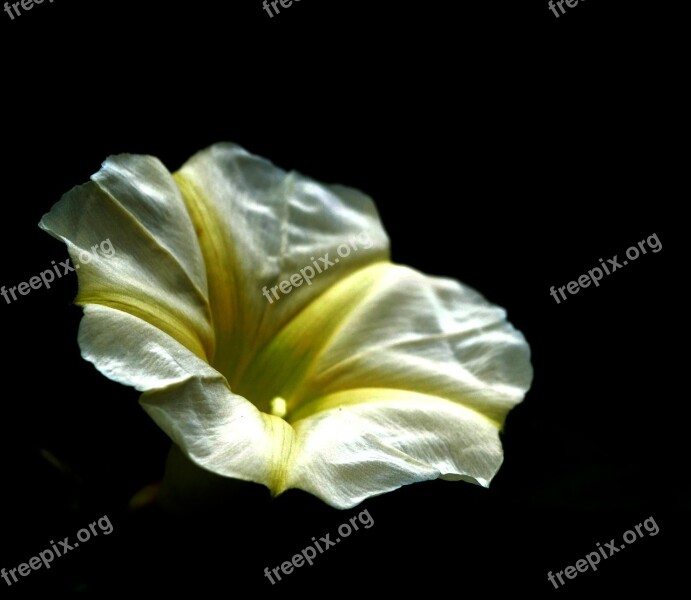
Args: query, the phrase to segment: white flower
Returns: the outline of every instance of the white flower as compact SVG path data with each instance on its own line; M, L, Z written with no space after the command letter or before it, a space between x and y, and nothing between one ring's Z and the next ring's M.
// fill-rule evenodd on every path
M109 378L142 391L141 405L194 463L221 476L265 484L276 495L290 488L302 488L338 508L350 508L365 499L417 481L440 478L488 485L504 458L498 433L509 410L522 400L532 378L528 347L522 335L505 320L505 312L457 281L431 277L389 261L388 240L371 200L353 188L323 185L300 175L286 172L232 144L217 144L197 154L173 176L155 157L124 155L109 158L89 183L69 191L42 220L39 226L66 243L73 258L95 241L110 238L118 253L79 272L78 304L85 308L78 338L83 356ZM315 263L326 268L298 286L279 285Z

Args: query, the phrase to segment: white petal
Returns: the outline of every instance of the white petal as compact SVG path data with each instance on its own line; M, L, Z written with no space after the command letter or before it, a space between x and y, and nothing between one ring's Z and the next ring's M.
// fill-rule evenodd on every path
M335 408L321 412L294 424L299 442L296 463L291 472L289 486L303 489L342 509L353 507L368 497L382 494L411 483L438 478L461 479L487 486L502 462L502 451L496 424L471 410L439 398L399 390L363 389L357 392L361 401L351 405L353 392L342 392L342 398L332 397Z
M242 386L242 373L257 352L292 318L312 302L335 282L366 266L388 258L388 241L372 201L361 192L341 186L325 186L294 172L289 173L231 143L215 145L195 155L175 176L200 236L208 275L209 291L217 341L217 353L212 364L225 374L233 387ZM302 271L313 276L309 283L305 281L286 294L278 286ZM348 256L338 257L339 246L343 255L349 247ZM334 264L327 266L323 258Z
M198 242L184 202L172 177L156 158L142 156L124 155L109 158L91 182L74 188L63 197L40 222L42 228L67 244L74 265L80 264L78 304L102 304L126 311L156 325L202 357L213 355L214 341L208 304L206 276ZM106 239L111 245L113 256L104 255L101 248Z
M289 486L304 489L343 509L411 482L434 478L463 479L487 486L502 462L502 448L498 434L509 409L521 401L532 380L529 348L522 335L506 321L504 310L489 303L475 291L452 280L427 277L409 268L391 265L371 268L378 277L359 290L352 282L344 281L320 298L320 305L299 315L273 342L279 347L292 345L298 335L314 341L319 349L302 360L302 386L289 398L287 418L293 425L299 438L295 464L288 480ZM331 321L316 312L327 306ZM358 303L347 292L354 289L360 292ZM293 358L288 364L301 364Z
M382 263L363 270L334 286L300 314L272 340L248 373L257 378L270 361L262 361L263 355L290 366L280 377L284 387L274 390L272 394L286 398L288 405L288 420L295 421L332 406L324 399L338 392L368 388L399 389L443 398L479 412L500 426L511 407L521 401L532 380L528 346L522 335L507 322L504 310L491 304L475 291L452 280L429 277L406 267Z
M80 326L79 341L83 357L93 363L104 374L114 380L143 392L140 402L152 418L190 458L200 466L221 475L263 484L273 490L285 489L285 469L279 468L293 455L290 451L295 436L291 427L282 419L261 413L248 401L230 391L223 376L171 337L141 319L108 307L88 304Z

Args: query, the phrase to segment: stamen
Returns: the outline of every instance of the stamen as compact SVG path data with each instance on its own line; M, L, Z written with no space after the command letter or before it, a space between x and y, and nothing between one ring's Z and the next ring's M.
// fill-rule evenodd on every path
M282 418L286 415L287 411L287 404L286 400L278 396L271 400L270 404L271 414L278 417Z

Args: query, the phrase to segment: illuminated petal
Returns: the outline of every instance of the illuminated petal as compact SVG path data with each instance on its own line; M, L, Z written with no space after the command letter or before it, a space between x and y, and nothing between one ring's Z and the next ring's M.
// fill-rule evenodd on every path
M501 464L503 457L497 426L480 414L444 399L400 390L363 388L330 396L326 400L335 407L294 424L299 441L296 463L292 469L289 486L305 490L338 508L349 508L369 497L389 492L407 484L439 478L468 481L487 486Z
M244 372L258 351L291 319L335 282L369 264L388 259L388 240L371 199L357 191L343 186L324 186L293 172L287 173L261 158L248 153L237 145L227 143L215 145L197 154L185 164L175 177L187 203L191 217L198 232L207 272L210 299L218 351L211 363L226 376L232 388L239 393L254 395L262 391L248 387ZM262 290L270 290L307 267L314 271L314 278L286 295L278 291L267 299ZM350 255L336 263L337 251L342 244L350 246ZM333 265L319 273L313 263L321 266L324 254Z
M171 175L156 158L141 156L123 155L109 158L91 181L68 192L41 221L40 227L66 243L74 264L80 264L80 256L93 255L93 248L108 239L115 253L110 257L91 258L88 264L81 264L79 271L79 292L76 302L81 305L96 304L113 307L139 317L172 336L203 359L213 355L214 345L207 295L207 280L197 238L180 193Z
M370 496L380 494L412 482L439 477L468 480L487 486L502 462L502 449L498 434L509 409L521 401L532 379L528 344L506 320L504 310L490 304L474 291L451 280L427 277L408 268L383 264L366 269L332 287L317 303L302 313L274 339L265 352L270 355L273 347L300 349L299 339L313 340L307 352L294 351L282 357L295 371L280 378L287 386L278 393L287 401L286 417L297 431L298 448L287 486L304 489L339 507L347 508Z
M381 263L338 283L272 340L271 346L298 346L297 336L312 340L309 365L301 376L300 389L290 396L289 415L293 421L327 408L324 397L361 388L399 389L444 398L478 412L500 427L509 410L522 399L532 379L528 345L522 335L507 322L504 310L488 302L474 290L453 280L429 277L407 267ZM292 365L300 364L301 357L293 355L288 358ZM279 394L285 398L290 395L284 389ZM318 314L338 315L329 319Z
M171 337L145 321L128 313L104 306L87 305L80 325L79 342L84 358L92 362L104 375L117 382L134 387L143 393L140 402L152 418L193 461L220 474L239 479L255 481L275 490L283 486L281 480L286 469L281 467L290 454L288 450L295 438L294 430L283 419L262 413L247 400L230 392L223 376Z

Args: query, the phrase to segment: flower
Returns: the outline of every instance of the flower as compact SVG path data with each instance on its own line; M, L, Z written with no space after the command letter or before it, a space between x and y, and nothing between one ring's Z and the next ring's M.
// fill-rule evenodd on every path
M506 320L504 310L487 302L479 293L453 280L431 277L389 261L389 243L371 198L349 187L321 184L294 172L288 173L232 144L223 142L198 153L173 175L155 157L125 154L108 158L89 182L68 192L41 220L40 227L66 243L73 258L107 237L118 251L109 260L95 262L78 272L79 290L76 303L85 309L78 336L82 356L109 378L140 390L142 406L188 458L204 469L226 477L264 484L275 496L290 488L303 489L337 508L349 508L366 499L418 481L435 479L464 480L487 486L503 460L499 431L509 410L523 399L532 379L528 344Z

